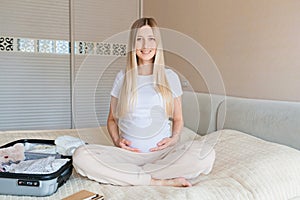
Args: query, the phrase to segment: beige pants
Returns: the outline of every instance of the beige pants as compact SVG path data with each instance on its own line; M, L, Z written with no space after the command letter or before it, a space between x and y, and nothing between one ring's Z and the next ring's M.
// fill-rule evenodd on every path
M159 151L147 153L138 153L129 151L121 148L109 146L97 145L85 145L78 148L73 155L73 166L78 173L91 179L99 182L117 185L150 185L151 178L160 179L168 179L180 177L184 177L188 179L194 178L200 175L201 173L208 174L212 169L215 158L215 151L211 148L204 148L205 144L201 141L196 140L181 144Z

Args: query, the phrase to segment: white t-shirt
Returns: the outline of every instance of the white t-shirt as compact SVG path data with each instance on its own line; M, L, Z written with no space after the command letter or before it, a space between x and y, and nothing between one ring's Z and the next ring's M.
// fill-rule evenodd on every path
M157 143L161 141L163 138L171 136L171 129L168 117L167 117L163 100L161 94L157 92L154 88L153 79L153 75L149 75L145 76L139 75L137 78L137 97L136 104L134 108L128 112L126 116L118 119L118 125L120 130L123 137L131 142L131 147L137 148L142 152L149 152L150 149L157 146ZM182 90L179 78L177 74L173 71L169 69L166 69L166 76L173 94L174 98L182 95ZM119 99L120 92L123 82L125 73L123 69L117 74L111 93L111 95Z

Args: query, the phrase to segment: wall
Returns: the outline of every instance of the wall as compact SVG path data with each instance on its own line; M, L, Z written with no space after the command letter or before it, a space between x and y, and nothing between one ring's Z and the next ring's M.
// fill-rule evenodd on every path
M225 86L227 95L253 98L296 101L300 101L300 61L299 57L300 49L300 0L254 0L250 1L230 0L216 1L218 0L191 0L187 1L179 0L143 0L143 16L154 16L161 27L173 29L181 32L191 37L201 44L208 52L216 64L222 76ZM172 66L185 76L191 84L194 89L201 92L207 91L207 86L200 75L198 75L189 63L183 58L177 55L170 53L166 53L166 64Z

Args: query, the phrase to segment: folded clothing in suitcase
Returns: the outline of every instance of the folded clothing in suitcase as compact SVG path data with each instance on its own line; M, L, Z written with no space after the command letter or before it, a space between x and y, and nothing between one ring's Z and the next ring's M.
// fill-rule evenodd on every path
M72 163L71 156L64 156L57 153L54 140L27 139L17 140L0 147L0 150L10 150L9 147L25 146L23 149L24 153L22 161L15 161L12 159L7 163L2 163L8 156L4 154L0 164L1 164L0 181L0 194L20 195L41 196L47 196L53 194L61 186L66 182L72 173ZM22 157L22 155L17 155L13 152L16 156L14 157Z

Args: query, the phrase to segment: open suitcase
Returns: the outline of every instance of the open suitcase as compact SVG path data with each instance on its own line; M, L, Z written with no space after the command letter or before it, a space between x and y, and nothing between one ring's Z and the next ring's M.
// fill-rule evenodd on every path
M41 196L47 196L52 194L56 192L58 188L64 184L68 180L72 173L72 162L71 157L63 156L57 153L38 153L30 151L25 149L25 160L33 160L37 159L46 158L50 156L60 159L65 159L66 163L57 170L57 171L49 173L31 173L33 174L23 173L0 172L0 194L18 195ZM28 139L20 139L22 140L17 140L0 147L0 148L10 147L18 143L22 143L25 147L32 146L34 147L47 146L55 148L54 140Z

